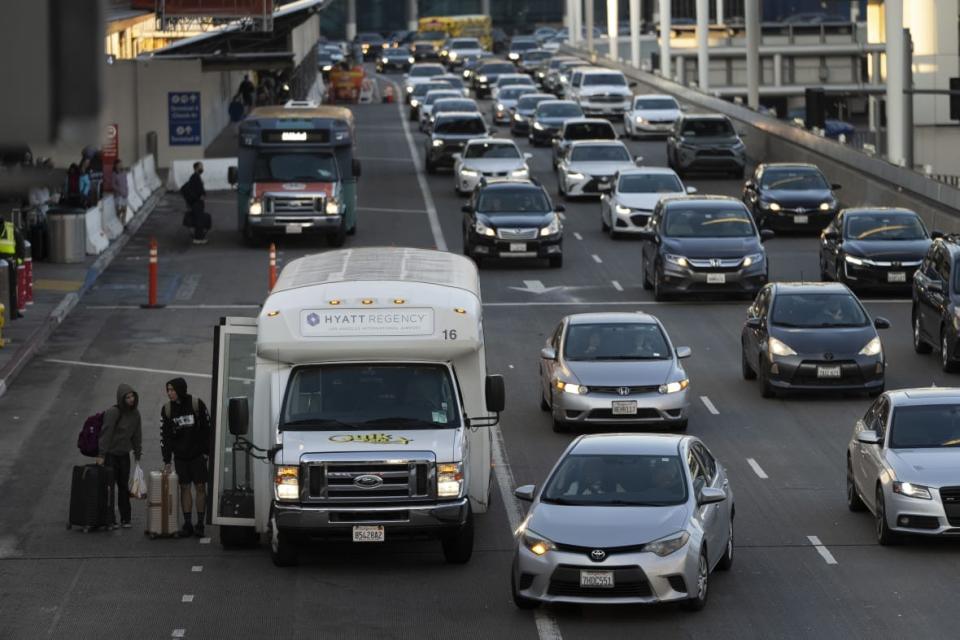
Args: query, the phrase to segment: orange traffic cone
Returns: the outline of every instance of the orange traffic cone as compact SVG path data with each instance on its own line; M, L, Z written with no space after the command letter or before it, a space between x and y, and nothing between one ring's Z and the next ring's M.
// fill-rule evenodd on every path
M384 90L383 99L383 103L393 103L394 99L394 92L392 84L387 84Z

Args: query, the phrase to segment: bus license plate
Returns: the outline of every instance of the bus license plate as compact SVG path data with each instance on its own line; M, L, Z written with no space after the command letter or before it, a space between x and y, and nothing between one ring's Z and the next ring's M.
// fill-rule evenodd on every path
M637 415L637 401L612 401L612 415Z
M794 222L797 224L807 224L809 221L809 217L806 215L795 215L794 218Z
M706 282L709 284L724 284L726 281L725 274L721 273L709 273L706 277Z
M287 224L285 227L285 234L301 234L303 230L302 226L298 224Z
M826 367L820 366L817 367L817 378L841 378L841 368L838 364L837 366Z
M580 570L580 584L581 588L612 588L615 586L614 579L614 575L613 571L600 571Z
M528 249L526 243L509 243L509 250L512 252L524 252Z
M361 526L354 526L353 529L352 536L353 542L384 542L385 538L384 526Z
M889 283L906 283L906 272L889 272L887 275L887 279Z

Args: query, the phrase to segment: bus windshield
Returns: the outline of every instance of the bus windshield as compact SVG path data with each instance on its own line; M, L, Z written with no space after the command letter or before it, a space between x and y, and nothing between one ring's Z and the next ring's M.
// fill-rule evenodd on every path
M260 182L271 181L304 181L337 182L339 175L336 160L332 154L310 152L312 153L276 153L259 155L256 159L254 167L254 181Z

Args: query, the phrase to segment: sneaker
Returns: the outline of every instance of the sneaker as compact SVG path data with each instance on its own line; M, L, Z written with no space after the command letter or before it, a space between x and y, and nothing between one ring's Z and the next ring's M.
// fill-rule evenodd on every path
M202 523L195 525L194 531L194 535L199 538L204 537L205 533L204 529L204 525Z
M197 245L202 244L202 241L200 239L194 238L192 241L193 244Z
M130 521L123 521L120 526L123 528L127 529L132 528L132 525Z
M203 238L198 241L198 244L205 245L209 242L207 238Z
M181 537L188 537L194 535L194 528L192 523L185 523L180 532Z

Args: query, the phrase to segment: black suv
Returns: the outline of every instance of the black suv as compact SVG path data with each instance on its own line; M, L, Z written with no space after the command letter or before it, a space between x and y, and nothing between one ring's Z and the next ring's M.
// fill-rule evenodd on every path
M454 163L453 154L461 152L467 141L473 138L480 138L487 137L490 133L481 114L474 112L446 112L437 115L430 133L425 142L425 168L428 173L433 174L439 166L452 167Z
M733 198L721 196L676 196L662 199L655 208L647 229L638 234L643 237L641 278L644 289L653 289L656 300L662 300L672 293L691 293L732 292L752 296L767 283L769 268L765 251L761 243L774 236L774 232L769 230L758 231L755 222L743 203Z
M840 206L834 192L842 187L838 184L831 184L817 166L811 164L791 163L759 164L752 178L745 182L743 190L743 200L751 210L757 223L762 227L778 229L823 229L835 216Z
M530 181L504 180L489 181L485 180L474 191L469 203L461 208L464 214L462 227L464 254L473 258L480 267L486 258L535 258L548 259L551 268L560 268L563 262L562 245L563 226L558 214L565 209L560 205L554 206L542 185Z
M489 60L479 65L474 71L471 76L471 83L477 99L485 98L490 96L491 89L495 84L500 75L516 73L516 68L512 63L501 60Z
M934 347L939 349L941 366L944 371L951 372L958 370L958 338L957 319L960 310L960 236L950 235L933 241L920 267L913 277L912 308L913 344L917 353L930 353Z
M583 111L577 102L566 100L548 100L539 103L530 119L528 139L533 146L543 146L551 144L553 139L567 120L583 117Z

